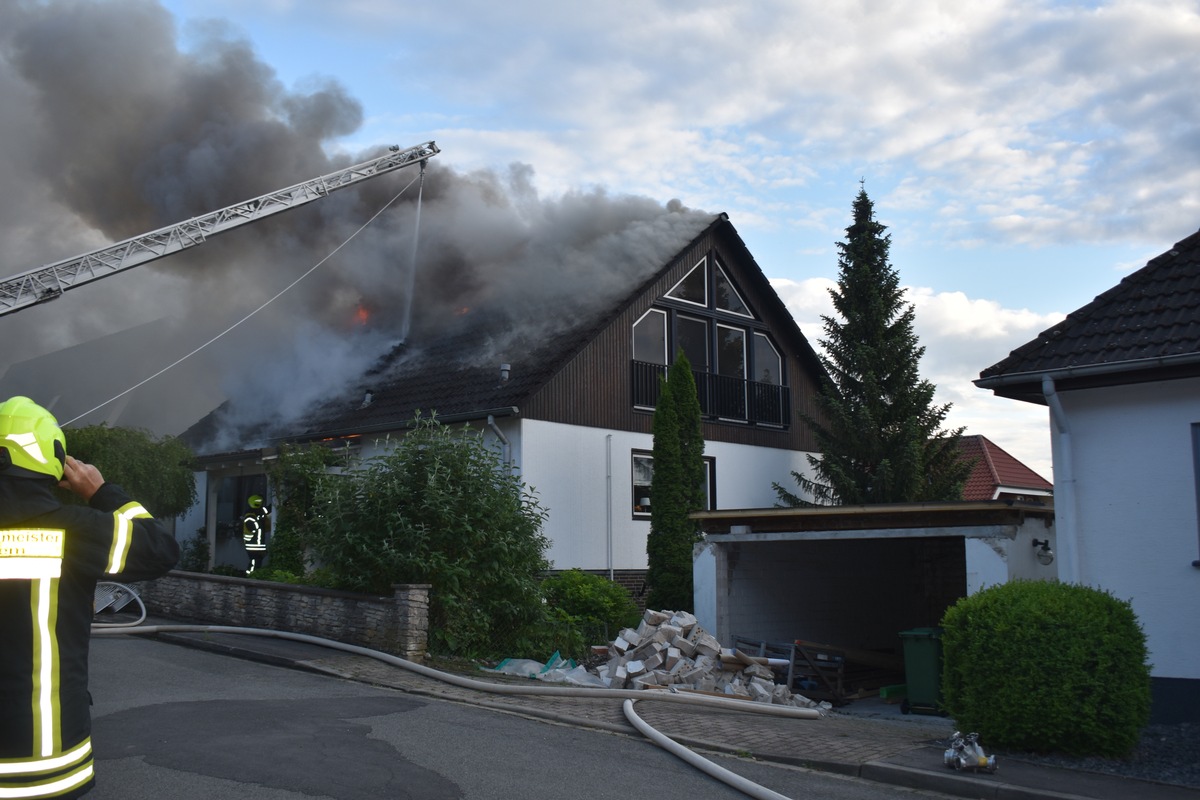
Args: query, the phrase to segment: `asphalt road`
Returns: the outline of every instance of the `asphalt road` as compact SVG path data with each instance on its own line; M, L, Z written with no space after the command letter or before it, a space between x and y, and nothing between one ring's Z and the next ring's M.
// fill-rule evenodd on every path
M398 691L253 662L136 637L93 639L91 684L98 783L88 800L325 800L462 800L562 800L566 798L745 798L746 794L717 781L643 738L549 723L452 702L411 696ZM718 764L790 798L841 800L942 797L849 778L710 754Z

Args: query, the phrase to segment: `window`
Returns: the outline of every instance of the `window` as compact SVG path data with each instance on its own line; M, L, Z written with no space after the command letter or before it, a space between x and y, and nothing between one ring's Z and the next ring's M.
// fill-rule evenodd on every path
M707 257L698 262L684 278L667 292L666 297L697 305L708 307Z
M755 373L753 379L757 382L777 386L782 386L782 359L780 354L768 337L764 334L756 332L754 336L754 365Z
M634 324L633 335L633 359L637 361L661 365L667 365L666 311L651 309Z
M706 320L687 316L681 314L676 316L676 332L677 350L682 349L693 369L700 372L707 372L710 365L708 324Z
M715 274L715 297L717 309L742 316L753 318L750 310L726 274L723 267L717 262Z
M649 519L651 510L651 487L653 475L653 455L646 451L632 451L632 511L634 519ZM705 493L704 508L710 510L716 508L715 457L704 456L705 480L704 489Z
M714 250L709 252L660 298L656 306L642 315L632 326L631 400L636 409L650 411L657 407L661 377L682 350L692 368L702 415L708 420L786 428L791 417L790 394L782 351L772 342L766 325L757 317Z

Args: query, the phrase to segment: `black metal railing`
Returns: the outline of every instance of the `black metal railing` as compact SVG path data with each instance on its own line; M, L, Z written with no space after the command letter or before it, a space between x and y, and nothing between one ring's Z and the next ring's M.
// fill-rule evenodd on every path
M711 374L693 370L702 415L709 418L718 418L784 427L790 423L790 396L788 387ZM660 380L666 376L668 366L632 360L631 367L632 405L643 408L656 408L660 393Z

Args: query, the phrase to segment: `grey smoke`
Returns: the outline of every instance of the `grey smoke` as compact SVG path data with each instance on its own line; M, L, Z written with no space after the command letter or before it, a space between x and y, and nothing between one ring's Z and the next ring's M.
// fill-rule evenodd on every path
M14 274L305 180L379 153L329 154L326 145L361 126L363 108L334 80L288 89L247 43L216 23L193 50L180 50L171 15L152 0L48 0L0 4L0 127L1 235L0 274ZM415 230L416 186L298 287L196 357L138 390L144 418L120 421L176 434L226 396L239 421L302 414L306 405L350 383L404 334L416 344L475 308L505 315L508 331L551 335L566 321L615 298L646 278L713 216L641 197L613 196L602 190L580 191L550 200L536 195L530 166L462 174L433 159L426 175L419 233ZM78 289L52 303L0 318L0 334L25 346L9 350L1 368L157 319L157 335L135 355L146 376L179 358L259 305L341 244L418 174L411 167L215 238L201 247ZM75 408L85 410L111 397L111 365L129 356L115 347L69 376ZM0 378L0 391L37 394L40 381L60 395L63 374L37 374L36 363L24 365L20 387ZM411 320L403 318L414 243L417 257ZM412 146L433 135L393 143Z

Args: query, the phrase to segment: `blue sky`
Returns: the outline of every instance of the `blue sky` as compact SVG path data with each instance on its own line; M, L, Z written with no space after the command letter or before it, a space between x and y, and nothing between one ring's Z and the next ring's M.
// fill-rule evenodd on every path
M363 124L328 145L354 153L382 143L439 142L441 160L459 170L504 170L515 161L530 166L540 197L593 189L726 212L812 342L821 338L820 315L830 311L827 291L837 274L837 251L861 180L893 238L891 258L917 309L917 330L926 351L921 371L953 406L949 422L983 434L1047 477L1052 477L1045 408L995 398L970 383L980 372L1200 226L1200 142L1195 87L1200 85L1200 4L1192 0L896 2L661 2L654 0L603 3L352 0L161 0L174 18L180 50L196 47L217 27L225 37L243 38L284 87L300 93L334 80L362 105Z

